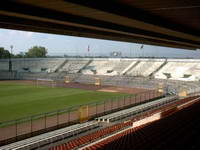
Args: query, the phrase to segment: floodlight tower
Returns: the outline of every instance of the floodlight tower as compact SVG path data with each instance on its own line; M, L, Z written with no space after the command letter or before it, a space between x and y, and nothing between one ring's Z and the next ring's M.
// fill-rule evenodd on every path
M13 51L12 52L13 48L13 45L10 46L11 50L11 55Z
M9 72L12 72L12 60L11 60L13 49L13 45L10 46L11 51L9 57Z

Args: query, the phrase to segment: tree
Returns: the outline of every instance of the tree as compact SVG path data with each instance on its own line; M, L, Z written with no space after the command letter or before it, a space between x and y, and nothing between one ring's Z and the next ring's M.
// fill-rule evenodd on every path
M10 52L2 47L0 47L0 58L9 58L10 56Z
M14 57L17 58L24 58L25 57L25 53L21 52L20 53L15 55Z
M26 52L25 57L46 57L47 53L47 49L45 47L39 46L33 46L33 47L29 49L27 53Z

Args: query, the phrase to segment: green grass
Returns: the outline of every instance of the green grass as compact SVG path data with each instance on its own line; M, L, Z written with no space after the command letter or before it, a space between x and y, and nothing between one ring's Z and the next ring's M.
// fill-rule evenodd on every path
M101 101L115 97L120 96L126 95L128 94L120 93L116 93L102 92L86 90L69 88L60 88L56 87L54 88L43 86L39 86L37 87L33 85L21 83L13 82L0 82L0 122L11 120L42 113L56 110L65 108L71 106L89 103L92 102Z

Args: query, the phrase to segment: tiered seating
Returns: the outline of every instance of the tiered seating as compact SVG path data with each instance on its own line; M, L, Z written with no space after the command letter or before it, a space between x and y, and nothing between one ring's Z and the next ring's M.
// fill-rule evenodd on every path
M90 61L88 60L68 60L66 64L58 71L62 72L63 71L69 73L77 73Z
M125 122L127 123L122 123L109 127L102 129L92 133L85 136L80 137L76 139L70 141L66 143L59 145L55 147L52 147L51 150L58 150L62 149L63 150L67 150L74 149L80 147L80 146L96 140L110 134L123 129L132 125L132 122Z
M123 70L125 70L132 62L132 60L128 60L124 59L125 60L121 59L120 58L120 62L119 60L118 62L113 68L114 72L115 71L119 74L121 74Z
M8 71L9 69L9 62L10 61L6 60L2 59L4 60L0 60L0 71Z
M127 71L127 75L136 76L142 76L146 77L148 76L158 68L165 62L163 61L154 61L151 60L147 61L142 61L135 67L128 72Z
M41 64L41 68L48 68L48 72L55 72L58 67L63 63L65 59L51 59L47 61L43 60L41 63L43 64Z
M87 75L115 76L122 76L126 75L131 77L132 76L147 77L152 75L156 78L161 79L167 79L187 81L200 81L200 65L199 60L170 59L165 60L163 59L142 59L110 58L95 58L91 59L85 58L67 58L69 59L63 58L24 58L22 59L12 58L12 67L13 71L24 72L46 72L51 73L56 72L71 73L69 74L76 73L81 73ZM0 59L0 71L8 71L9 67L9 59Z
M110 59L100 67L98 68L97 73L99 75L120 75L124 69L125 70L132 62L132 60L128 60L116 59Z
M191 106L181 110L171 115L161 119L148 125L141 126L138 128L131 129L124 132L111 137L94 145L85 148L85 150L108 150L112 149L119 150L125 149L128 150L141 149L139 150L154 149L158 150L167 149L198 149L200 148L198 135L200 130L200 122L199 118L200 108L200 102L199 102ZM189 97L191 98L184 99L184 101L189 100L195 99L197 97Z
M12 61L13 66L13 70L24 72L55 72L55 71L60 64L65 60L63 59L52 59L46 58L48 59L13 59Z
M199 81L200 79L200 63L195 63L195 65L193 67L189 68L185 74L191 75L192 76L188 78L191 78L191 80ZM192 78L193 76L193 80Z
M101 68L109 61L107 60L94 60L81 72L84 74L100 74L98 73Z
M12 79L10 80L16 79L15 75L16 77L16 73L15 72L1 71L0 74L0 80L8 80Z
M98 60L94 60L81 72L84 74L88 74L105 75L118 75L122 73L122 71L126 69L132 62L132 60L114 59L106 59L108 60L96 59Z
M111 137L96 144L89 147L87 147L84 149L82 150L93 150L100 149L104 149L104 145L108 144L112 142L116 142L114 147L112 147L114 150L119 148L117 147L120 146L122 147L121 143L122 145L126 140L130 140L128 139L128 135L144 127L145 126L147 125L142 125L133 129L129 129L121 133L115 135ZM123 136L123 141L124 142L120 142L122 141L118 142L120 138L122 138ZM124 150L125 146L124 144L124 147L121 149Z
M95 74L102 75L118 75L119 73L115 70L114 69L115 66L119 64L120 60L111 60L113 59L109 60L101 66L102 67L97 68L97 73Z
M168 104L167 107L162 107L158 108L158 110L155 109L153 110L140 115L136 116L130 120L126 122L122 123L109 127L102 129L92 133L85 136L80 137L63 144L56 146L51 148L51 150L60 150L60 149L64 150L77 149L77 148L87 144L90 143L94 142L96 140L106 137L106 136L111 134L115 134L116 135L106 138L106 140L102 140L102 142L98 142L97 144L91 146L90 147L85 149L90 150L100 148L106 144L107 144L124 136L130 133L134 132L139 129L144 127L150 124L150 123L145 124L130 130L127 127L129 127L131 126L133 122L140 120L146 117L166 109L169 107L172 107L172 104ZM174 103L173 104L175 104L184 103L184 102L192 100L199 97L200 96L193 96L195 97L190 97L178 102ZM128 131L124 132L123 131L123 129L126 130L126 127ZM122 132L118 134L119 131Z
M183 62L177 61L179 62L172 62L174 61L170 62L170 60L164 67L155 74L155 78L165 79L170 78L168 79L181 80L191 80L193 78L194 81L195 79L194 77L198 75L200 75L199 69L196 69L199 67L197 67L199 63L195 62ZM195 72L197 72L197 74L195 75Z

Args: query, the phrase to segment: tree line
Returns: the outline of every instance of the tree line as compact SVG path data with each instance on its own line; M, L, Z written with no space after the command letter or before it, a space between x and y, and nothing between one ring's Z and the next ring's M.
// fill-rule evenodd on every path
M47 57L48 50L45 47L41 46L35 46L31 47L29 50L28 48L28 52L22 53L24 52L19 52L21 53L14 55L16 54L11 54L9 50L7 50L3 47L0 47L0 59L16 58L42 58Z

